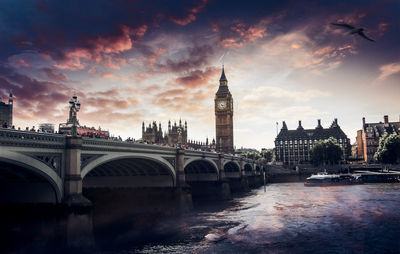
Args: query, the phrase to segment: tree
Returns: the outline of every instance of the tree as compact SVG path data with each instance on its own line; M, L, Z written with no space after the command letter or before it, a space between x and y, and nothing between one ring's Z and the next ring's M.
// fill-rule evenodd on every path
M315 142L310 152L311 152L312 160L314 165L329 164L338 164L338 162L342 159L343 151L342 149L337 142L335 138L331 137L330 138L323 140L322 140Z
M384 135L380 138L379 142L379 146L377 151L374 156L375 160L376 160L381 163L385 163L392 164L400 163L400 134L396 134L395 133L388 135Z
M247 158L255 160L257 160L261 158L261 155L257 152L249 152L242 154Z
M265 160L265 162L271 162L273 158L273 151L270 149L265 149L263 150L262 150L260 154Z

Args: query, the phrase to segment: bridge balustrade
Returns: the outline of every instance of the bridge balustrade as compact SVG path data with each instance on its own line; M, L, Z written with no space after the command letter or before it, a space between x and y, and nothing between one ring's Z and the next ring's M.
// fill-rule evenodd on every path
M28 145L33 143L48 144L52 144L65 145L65 136L57 134L41 133L25 131L12 130L8 129L0 129L0 143L6 145Z

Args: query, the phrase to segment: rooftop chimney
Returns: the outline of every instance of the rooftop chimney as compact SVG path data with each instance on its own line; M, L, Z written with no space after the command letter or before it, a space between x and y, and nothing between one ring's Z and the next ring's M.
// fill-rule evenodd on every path
M384 123L386 126L389 122L389 120L388 115L385 115L384 118Z
M301 124L301 120L299 120L299 124L297 130L302 130L303 128Z
M363 128L365 125L365 117L363 117L362 120Z
M283 121L281 130L288 130L287 126L285 122L286 121Z
M318 124L316 128L319 129L319 128L323 128L321 124L321 119L318 119Z

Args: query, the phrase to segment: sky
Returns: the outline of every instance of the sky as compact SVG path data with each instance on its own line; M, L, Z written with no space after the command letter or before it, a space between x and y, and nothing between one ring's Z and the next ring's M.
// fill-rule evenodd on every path
M304 128L316 128L318 118L324 127L329 127L334 117L350 139L354 143L357 129L361 129L363 116L369 122L383 121L383 115L389 115L389 121L400 121L400 1L381 0L371 1L228 1L207 0L155 1L100 0L78 1L12 0L0 2L0 96L4 102L11 90L14 96L14 126L23 128L49 122L57 126L68 118L68 101L75 93L82 104L78 116L81 125L100 127L115 136L141 138L141 127L143 120L147 126L152 121L160 122L165 130L169 121L187 120L188 126L188 138L200 141L215 138L214 96L218 89L222 63L234 101L234 143L237 148L273 148L277 131L285 120L289 129L296 129L300 119ZM366 28L365 33L376 41L371 42L358 35L350 35L346 29L331 25L331 21Z

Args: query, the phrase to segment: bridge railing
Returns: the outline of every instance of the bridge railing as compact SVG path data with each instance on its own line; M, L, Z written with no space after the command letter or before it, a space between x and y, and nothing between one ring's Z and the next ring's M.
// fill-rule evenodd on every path
M86 147L109 147L110 149L115 148L135 148L148 149L152 149L163 150L171 152L176 150L176 148L171 147L161 146L150 144L134 143L136 142L121 141L106 139L83 137L82 140L84 149Z
M61 145L65 145L65 136L59 134L41 133L34 132L28 131L24 131L0 128L0 144L5 145L11 145L14 143L19 144L24 143L28 144L29 143L56 144Z

